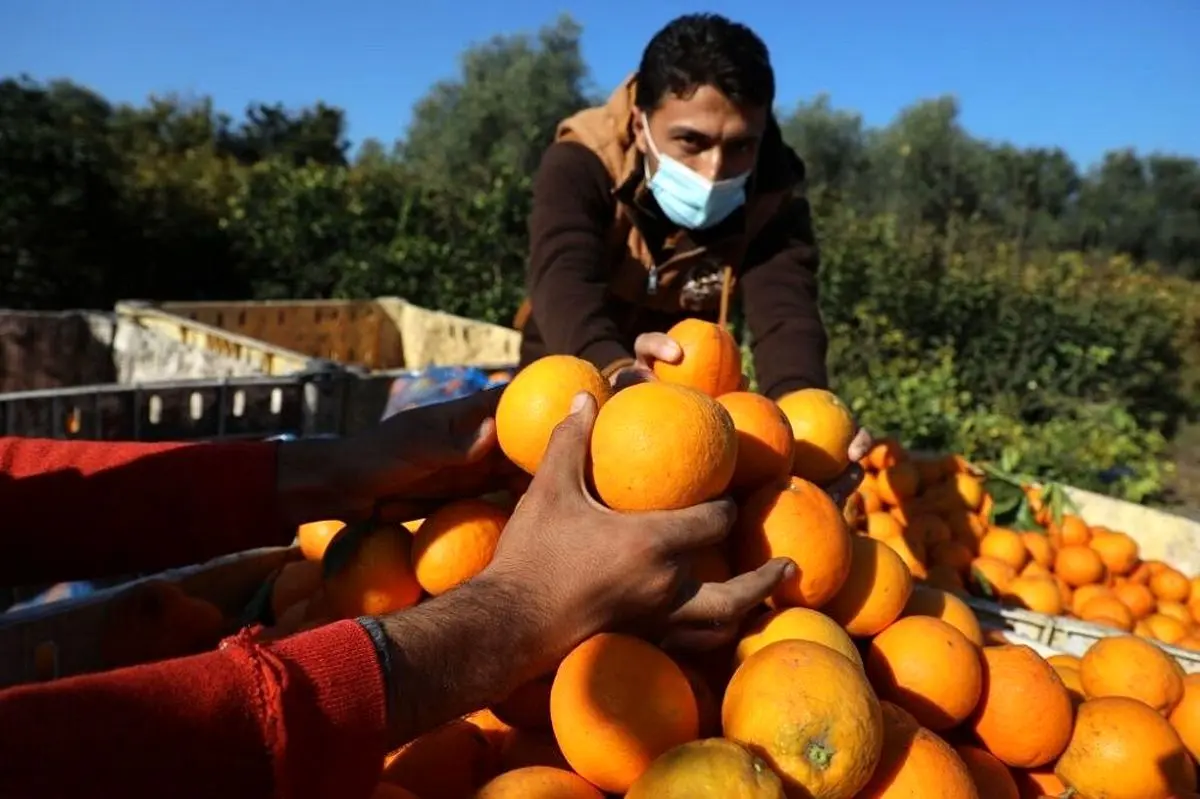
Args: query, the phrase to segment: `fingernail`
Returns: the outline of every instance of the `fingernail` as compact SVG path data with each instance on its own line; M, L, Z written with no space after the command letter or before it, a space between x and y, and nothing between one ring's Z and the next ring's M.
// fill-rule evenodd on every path
M578 392L573 398L569 410L571 414L575 414L583 410L588 400L589 395L585 392Z
M795 577L798 573L798 569L794 562L790 562L784 566L784 578L789 580Z

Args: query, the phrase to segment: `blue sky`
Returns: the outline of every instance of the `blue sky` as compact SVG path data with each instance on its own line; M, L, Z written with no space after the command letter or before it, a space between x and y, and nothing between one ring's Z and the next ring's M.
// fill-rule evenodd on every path
M318 2L303 0L0 0L0 76L26 72L39 79L70 77L116 100L139 101L151 93L211 94L222 109L238 112L254 99L301 105L320 99L347 109L352 141L372 135L388 142L403 134L411 106L434 80L456 76L460 51L495 34L533 31L565 10L584 26L584 52L597 87L605 91L635 66L642 47L655 30L675 15L696 10L719 11L754 27L770 46L784 106L828 91L835 105L861 111L869 124L883 124L914 100L949 92L960 97L965 125L975 134L1025 145L1061 145L1086 166L1108 149L1122 146L1200 155L1200 0L906 0L710 2L700 6L676 1L508 0Z

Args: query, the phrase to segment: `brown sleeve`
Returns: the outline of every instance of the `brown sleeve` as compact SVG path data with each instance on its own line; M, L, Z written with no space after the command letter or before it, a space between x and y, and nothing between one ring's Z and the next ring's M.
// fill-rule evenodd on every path
M818 306L818 254L809 202L798 194L780 212L754 241L748 254L747 266L740 279L743 307L752 338L754 363L760 392L774 400L792 390L809 387L828 388L826 360L828 341Z
M606 306L610 268L606 258L606 235L615 215L612 180L600 159L583 145L561 141L550 146L544 154L534 179L532 208L529 223L531 253L527 281L534 319L549 353L576 355L605 370L622 362L631 362L632 354Z

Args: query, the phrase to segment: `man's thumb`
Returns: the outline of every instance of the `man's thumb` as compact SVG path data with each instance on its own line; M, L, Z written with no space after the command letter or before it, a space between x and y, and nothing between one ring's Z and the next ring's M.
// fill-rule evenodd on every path
M591 431L597 414L597 401L590 393L580 392L574 396L568 415L553 429L537 474L548 474L551 478L577 482L583 474L587 458Z

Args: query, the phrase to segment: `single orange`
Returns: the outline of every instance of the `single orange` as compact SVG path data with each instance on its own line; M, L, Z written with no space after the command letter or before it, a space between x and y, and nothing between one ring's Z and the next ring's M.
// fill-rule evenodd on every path
M771 643L781 640L807 640L824 645L840 653L862 667L862 659L852 640L842 627L830 617L818 611L806 608L787 608L769 613L756 620L739 641L735 654L735 665L738 665L751 655Z
M1111 531L1098 534L1094 531L1090 543L1091 548L1099 554L1109 572L1115 575L1126 575L1131 573L1137 565L1139 557L1139 548L1135 541L1125 533Z
M737 461L730 487L735 489L752 488L789 474L792 464L794 440L790 424L778 405L762 395L749 392L736 391L716 398L730 415L737 434Z
M325 592L334 613L343 618L351 618L363 615L384 615L415 605L421 597L422 589L413 571L410 554L412 537L406 532L392 525L379 525L362 536L351 550L347 550L341 561L332 563L326 558Z
M1021 538L1032 561L1049 570L1053 565L1055 553L1055 546L1048 536L1038 532L1026 532L1021 534Z
M956 751L940 737L922 726L907 711L890 702L882 701L883 729L883 745L880 761L867 785L855 795L856 799L889 799L901 797L936 796L948 799L979 799L969 769Z
M1194 673L1187 676L1184 681L1184 697L1176 706L1169 717L1170 722L1195 760L1200 761L1200 674Z
M506 772L495 777L485 784L474 795L474 799L603 799L603 794L580 776L570 771L546 766L530 766Z
M883 743L883 723L881 707L861 668L845 656L823 645L809 641L783 640L767 645L748 657L736 670L726 690L722 706L722 725L725 737L743 745L767 762L783 781L788 797L852 797L865 786L879 761Z
M554 678L549 701L554 734L566 759L579 775L606 792L625 793L659 755L699 736L699 716L694 692L685 674L671 658L647 642L624 634L602 633L583 642L562 661Z
M1035 768L1051 763L1065 749L1070 738L1074 713L1068 691L1053 668L1030 648L1018 645L1000 645L983 647L983 690L971 722L973 730L986 749L1010 767ZM1029 723L1031 708L1036 708L1038 723L1034 726Z
M456 719L421 736L385 757L381 781L403 787L420 797L437 796L469 799L479 787L494 775L497 767L497 756L486 733L474 724L463 719Z
M568 355L550 355L538 359L526 366L505 386L496 409L495 420L498 444L508 459L529 474L534 474L539 466L553 431L569 414L570 406L576 394L583 392L590 393L602 407L612 392L608 382L594 365L580 358Z
M761 487L744 503L737 520L736 539L738 572L748 572L777 557L790 557L798 567L796 574L779 585L772 597L777 607L797 606L819 608L831 599L846 580L851 568L852 537L838 507L824 490L797 476Z
M1028 560L1029 554L1022 536L1017 532L1003 528L992 528L981 540L979 544L979 552L981 556L994 558L1008 564L1015 570L1020 570Z
M739 799L786 799L781 780L763 760L738 743L717 737L683 744L661 755L631 787L623 799L695 799L735 797Z
M872 640L865 661L867 675L881 698L896 703L914 716L921 725L935 731L949 730L965 720L977 706L982 688L982 670L978 647L957 629L942 620L926 616L909 616L896 621Z
M913 590L913 582L911 572L894 550L877 540L863 536L854 536L852 542L852 555L849 573L842 586L823 608L824 612L840 624L853 636L868 636L877 634L900 617Z
M1133 614L1115 595L1103 595L1092 598L1080 607L1078 615L1081 620L1097 622L1105 619L1118 629L1128 632L1133 630L1135 620Z
M742 381L742 365L738 343L727 329L715 323L695 318L685 318L671 327L665 334L679 344L683 357L675 364L660 360L654 361L653 372L659 380L692 388L714 398L738 390Z
M307 560L320 561L329 544L335 536L345 528L345 523L337 520L324 520L306 523L299 526L297 532L297 537L302 553Z
M1144 619L1155 611L1156 604L1154 595L1148 587L1142 584L1128 581L1117 586L1113 590L1115 595L1131 612L1135 620Z
M1176 569L1168 567L1153 575L1150 580L1149 586L1151 590L1159 600L1186 603L1190 597L1191 583L1188 578Z
M1012 773L1005 764L984 749L969 745L959 745L955 749L970 774L980 799L1020 799L1019 789Z
M879 471L877 475L877 483L879 494L884 503L893 506L898 506L916 496L919 486L919 474L914 464L910 461L902 461Z
M779 405L789 420L795 439L792 474L823 485L837 477L849 466L849 447L858 429L849 408L833 393L823 389L809 388L791 392L778 400Z
M1038 613L1050 615L1060 615L1064 609L1061 595L1057 585L1052 578L1032 576L1019 576L1009 583L1003 598L1005 602Z
M431 513L413 537L412 559L417 580L425 591L435 596L439 595L477 575L490 563L508 516L500 507L480 499L465 499L449 503Z
M1166 719L1139 701L1122 696L1108 696L1087 701L1080 706L1070 743L1056 764L1056 774L1074 795L1110 799L1172 799L1196 790L1197 784L1196 768L1179 736Z
M1061 522L1057 527L1063 546L1085 546L1090 542L1091 536L1090 529L1086 522L1078 516L1071 514L1063 514Z
M1076 587L1100 582L1105 575L1105 567L1099 555L1087 545L1064 545L1055 556L1054 571L1070 585Z
M1017 577L1016 572L1010 564L990 557L982 556L973 560L970 569L971 582L979 588L980 592L989 597L998 598L1006 594L1011 584Z
M903 448L895 438L885 437L875 442L865 458L870 468L876 471L881 471L907 459L907 455Z
M891 514L885 511L877 511L867 513L866 526L867 535L881 541L889 538L903 536L904 528L898 520Z
M1175 618L1156 612L1142 620L1150 633L1156 639L1170 645L1175 644L1188 635L1189 629L1187 625Z
M977 646L983 646L984 641L981 627L977 617L968 605L961 599L950 592L925 585L916 585L903 611L904 616L928 616L942 620L959 630L969 640Z
M717 497L728 488L736 467L738 440L731 416L719 402L692 388L663 382L644 382L621 390L600 409L592 432L590 470L595 493L608 507L620 511L670 510L688 507Z
M1080 672L1083 686L1089 698L1112 696L1124 696L1140 701L1164 715L1169 715L1184 696L1184 673L1180 665L1159 647L1141 638L1129 634L1102 638L1091 646L1081 659Z

